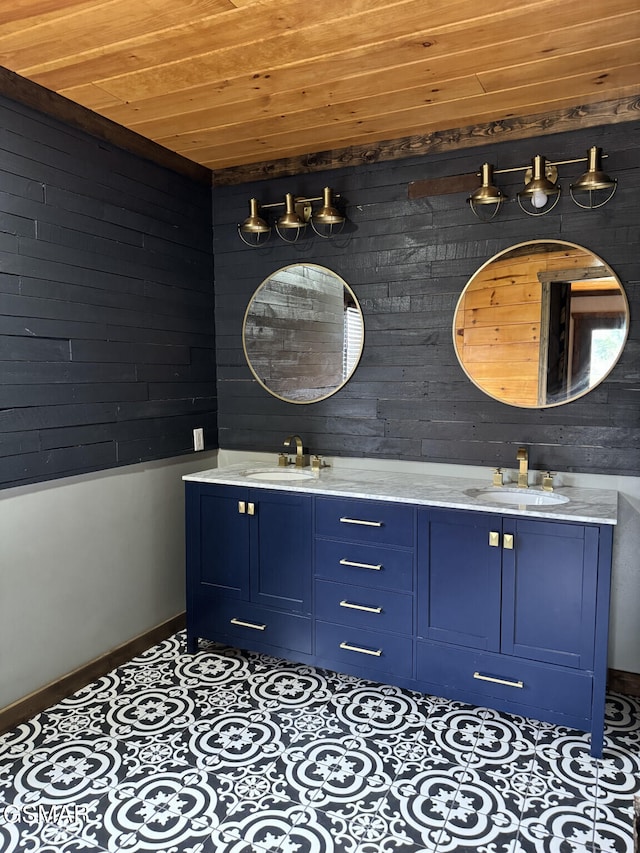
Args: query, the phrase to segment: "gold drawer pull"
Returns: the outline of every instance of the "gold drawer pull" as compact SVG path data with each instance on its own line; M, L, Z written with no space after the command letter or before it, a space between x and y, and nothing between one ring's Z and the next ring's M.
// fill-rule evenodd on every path
M231 618L230 623L237 626L244 627L256 630L264 631L268 625L264 624L261 625L240 620L236 618Z
M514 547L514 534L504 534L503 539L503 548L507 550L512 550Z
M496 531L490 531L489 536L489 547L499 547L500 534Z
M523 688L524 686L523 681L514 681L506 680L494 677L483 675L476 671L473 675L474 679L495 683L507 686L519 688Z
M341 642L339 647L342 649L360 653L378 657L382 656L382 650L373 650L359 647L351 645L345 642Z
M363 611L376 614L382 614L382 607L374 607L362 605L357 604L349 602L347 600L343 600L339 603L341 607Z
M359 568L380 571L383 567L381 563L376 565L363 563L352 561L342 558L339 562L340 565Z
M343 523L368 526L375 527L382 527L383 523L378 521L374 521L355 519L350 518L346 517L341 517L339 522Z

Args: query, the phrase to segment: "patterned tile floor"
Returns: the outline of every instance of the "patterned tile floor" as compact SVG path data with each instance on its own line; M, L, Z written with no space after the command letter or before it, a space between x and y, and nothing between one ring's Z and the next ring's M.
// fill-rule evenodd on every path
M157 851L163 853L450 853L457 851L503 853L631 853L632 793L640 788L640 701L619 695L608 696L606 748L602 760L591 759L587 734L283 661L208 644L195 656L186 655L181 632L0 738L0 852L91 853L98 851Z

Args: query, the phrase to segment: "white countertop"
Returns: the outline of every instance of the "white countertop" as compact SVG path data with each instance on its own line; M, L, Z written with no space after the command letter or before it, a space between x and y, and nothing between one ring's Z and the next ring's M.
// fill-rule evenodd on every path
M569 486L558 488L551 494L568 497L567 503L547 505L523 505L518 503L518 494L513 484L507 483L503 489L492 487L490 481L404 472L324 468L319 475L302 480L284 481L264 479L257 480L247 476L247 472L279 472L273 464L253 464L249 462L204 471L183 476L184 481L299 492L329 496L384 500L393 502L550 519L603 524L617 524L617 494L615 490ZM505 498L505 493L514 488L514 503L496 503L485 497L473 494L479 490L486 492L499 491L501 500ZM527 490L530 495L540 491L536 487Z

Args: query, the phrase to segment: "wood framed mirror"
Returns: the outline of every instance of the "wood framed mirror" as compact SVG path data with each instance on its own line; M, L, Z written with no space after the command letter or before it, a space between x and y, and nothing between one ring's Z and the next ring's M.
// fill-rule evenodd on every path
M576 244L558 240L536 240L509 247L483 264L469 280L460 297L454 315L453 336L456 355L468 378L487 395L509 405L527 408L545 408L570 402L587 393L606 378L617 362L624 347L629 330L629 307L621 282L610 267L594 253Z
M347 283L333 271L315 264L301 263L279 269L262 282L253 295L245 312L242 334L244 352L249 368L260 385L271 394L284 401L301 404L317 402L334 394L349 381L360 359L364 343L364 321L356 296Z

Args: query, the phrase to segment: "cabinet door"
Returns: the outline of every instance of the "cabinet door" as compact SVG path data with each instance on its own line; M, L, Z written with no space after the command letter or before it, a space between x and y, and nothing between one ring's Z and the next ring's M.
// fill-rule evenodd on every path
M249 526L251 538L251 601L303 613L311 613L312 555L312 500L309 496L293 492L260 490L250 490L249 500L253 505L254 516L249 516Z
M420 510L418 522L418 625L419 636L433 640L498 652L500 645L500 597L502 540L501 535L502 517L474 512L438 510Z
M246 510L248 490L229 486L205 485L188 483L187 488L187 576L189 587L193 592L201 584L228 597L248 600L250 593L249 532Z
M503 627L502 652L537 660L585 669L593 667L599 529L571 523L504 518L504 532L513 534L513 550L503 550Z

